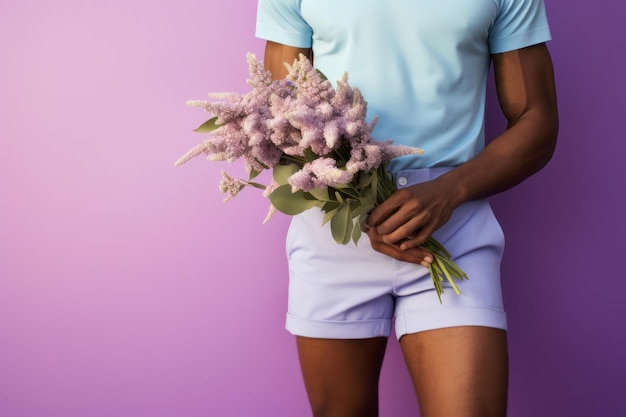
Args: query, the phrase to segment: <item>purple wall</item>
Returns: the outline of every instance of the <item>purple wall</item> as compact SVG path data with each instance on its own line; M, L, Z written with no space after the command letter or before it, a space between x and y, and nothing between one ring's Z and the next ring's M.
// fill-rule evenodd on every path
M307 416L308 411L292 337L283 330L287 278L282 246L288 218L281 216L262 226L267 203L252 190L225 204L216 186L222 168L241 175L242 167L194 161L176 170L172 161L202 138L191 131L206 115L183 104L210 91L244 91L246 74L245 51L262 52L263 43L253 37L256 0L190 1L0 0L0 417L190 417ZM511 367L510 417L553 417L624 416L626 407L621 397L624 371L626 278L621 267L626 208L623 184L626 143L622 126L625 94L622 15L626 8L616 1L597 8L582 0L547 0L555 39L550 45L557 70L562 126L557 154L548 168L516 189L492 199L508 237L504 269L504 287L510 321ZM413 392L396 342L392 341L382 374L382 417L417 415ZM503 123L493 102L489 110L489 132L495 132Z

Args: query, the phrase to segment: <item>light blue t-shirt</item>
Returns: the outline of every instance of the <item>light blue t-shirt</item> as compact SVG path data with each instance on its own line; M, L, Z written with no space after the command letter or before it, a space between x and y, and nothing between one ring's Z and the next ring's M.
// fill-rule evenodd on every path
M373 134L376 139L393 139L394 143L422 147L425 155L401 157L391 162L389 170L443 166L457 166L473 157L484 148L484 115L486 83L491 54L509 51L551 40L543 0L259 0L256 33L258 37L294 47L313 48L315 66L332 81L340 79L344 71L348 72L350 85L360 89L368 103L368 117L378 116L379 120Z

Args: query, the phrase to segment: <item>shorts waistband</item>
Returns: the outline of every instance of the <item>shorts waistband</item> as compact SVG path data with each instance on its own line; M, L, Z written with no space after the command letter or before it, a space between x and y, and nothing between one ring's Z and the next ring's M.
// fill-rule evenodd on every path
M454 169L454 167L434 167L432 168L427 168L403 170L397 172L393 175L397 186L400 188L409 185L432 180Z

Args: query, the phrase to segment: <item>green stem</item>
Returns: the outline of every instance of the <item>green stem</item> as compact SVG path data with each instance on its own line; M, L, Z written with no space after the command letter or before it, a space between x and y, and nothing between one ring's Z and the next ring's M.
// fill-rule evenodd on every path
M301 168L306 162L304 159L305 158L290 155L286 154L283 152L281 159L282 159L293 162Z

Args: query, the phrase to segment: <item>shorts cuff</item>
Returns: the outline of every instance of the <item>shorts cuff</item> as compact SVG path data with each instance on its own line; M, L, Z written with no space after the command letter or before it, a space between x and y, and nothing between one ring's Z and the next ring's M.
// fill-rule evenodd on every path
M481 307L470 307L458 306L456 307L435 308L418 311L412 311L406 312L396 318L395 329L398 340L404 335L424 331L450 327L465 326L479 326L495 328L507 330L507 326L506 313L502 310L497 308Z
M378 337L384 336L387 337L391 334L391 319L386 319L364 320L347 322L345 321L323 320L324 321L303 319L287 314L286 325L286 329L294 335L315 338L342 339L360 339Z

